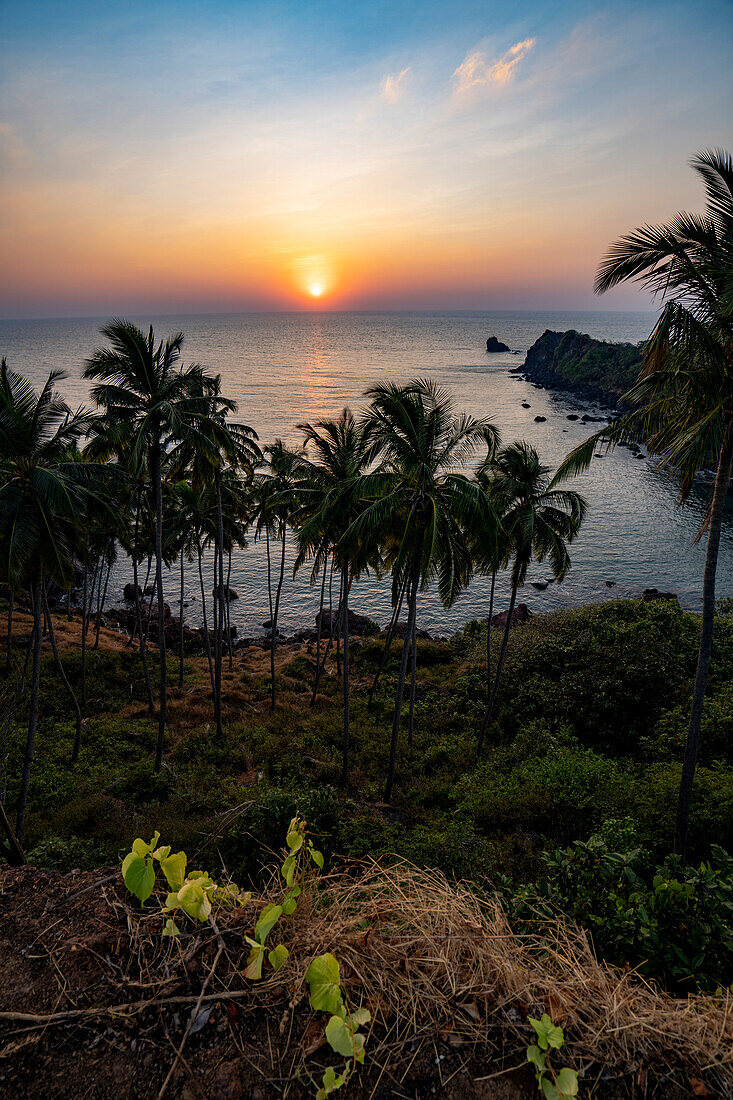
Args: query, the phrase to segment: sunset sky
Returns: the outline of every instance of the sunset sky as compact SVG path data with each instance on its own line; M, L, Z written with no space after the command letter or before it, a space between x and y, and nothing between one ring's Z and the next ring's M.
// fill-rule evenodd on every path
M733 5L729 0L581 3L574 0L329 2L139 2L0 1L0 315L7 317L282 309L517 308L648 308L649 300L628 287L596 300L591 284L598 258L614 236L643 222L665 219L677 208L701 208L701 188L686 162L700 147L733 145Z

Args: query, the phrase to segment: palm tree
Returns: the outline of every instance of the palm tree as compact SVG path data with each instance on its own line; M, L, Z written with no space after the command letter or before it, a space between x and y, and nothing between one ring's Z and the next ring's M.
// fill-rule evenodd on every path
M436 578L441 601L448 608L471 579L473 563L466 531L479 528L491 529L489 502L479 486L458 471L482 444L492 456L499 442L499 433L490 420L455 415L453 403L446 390L427 380L416 380L403 387L392 384L377 385L365 393L371 402L362 425L369 444L369 458L380 460L378 467L363 477L362 494L369 503L352 526L352 535L383 545L392 574L392 603L396 607L403 588L407 596L408 618L397 685L385 799L391 801L396 763L396 754L408 658L412 649L412 668L408 736L412 740L415 692L417 593Z
M492 664L491 657L492 627L497 573L509 556L509 546L503 524L505 503L497 489L492 465L484 463L478 470L475 477L490 502L492 511L492 527L487 536L481 529L473 533L474 554L477 567L485 574L491 576L488 622L487 627L486 652L487 702L491 699L492 680Z
M181 367L179 361L184 337L181 332L156 345L152 325L147 336L130 321L116 319L100 330L111 346L97 349L86 363L84 376L98 383L92 388L92 395L110 421L123 423L131 433L133 458L137 461L145 459L154 502L155 522L155 546L159 660L159 721L154 770L159 770L162 762L166 719L166 676L165 619L163 589L163 535L162 464L164 453L171 443L181 441L192 431L192 421L201 410L201 395L206 392L207 377L200 366Z
M73 573L77 517L102 506L100 499L92 497L92 488L101 475L99 467L73 460L72 453L88 426L88 415L81 410L74 412L59 396L54 387L64 376L62 372L51 372L39 396L24 377L10 371L4 361L0 369L0 577L14 589L30 588L33 615L31 692L27 735L17 809L16 838L22 844L38 715L41 664L43 591L46 576L65 587Z
M701 722L710 664L714 622L716 573L724 510L733 471L733 157L721 150L699 153L690 163L703 179L708 205L704 215L678 213L668 224L642 227L616 241L600 265L594 289L600 294L627 280L637 281L665 303L646 348L639 381L623 399L634 407L631 411L586 441L567 458L560 471L577 472L588 467L598 442L605 441L609 447L640 438L658 458L660 466L679 478L681 504L688 498L696 474L702 467L715 466L716 474L709 509L698 538L707 531L699 650L676 814L674 848L683 858L687 851L690 804L699 747Z
M214 700L217 735L223 738L222 705L222 654L226 604L229 596L225 593L223 563L225 545L224 538L224 516L222 486L226 477L229 511L239 495L242 479L248 483L261 456L256 433L250 426L227 421L228 414L236 411L236 403L222 396L220 375L201 375L196 405L190 408L186 435L171 454L172 463L179 471L186 470L194 488L201 489L213 479L216 502L216 531L214 539ZM231 474L236 475L236 484L232 479Z
M579 493L554 487L557 480L551 482L549 468L541 464L537 452L527 442L515 442L500 452L490 464L491 481L491 496L501 517L505 541L505 565L511 560L511 597L492 690L478 741L479 753L494 709L505 659L518 588L524 583L529 565L533 559L540 563L548 558L555 581L562 581L571 565L567 547L577 535L586 511L586 502ZM488 559L493 566L497 558L492 556Z
M313 579L322 567L321 604L318 624L319 644L317 656L316 689L320 670L320 640L327 561L329 554L341 577L341 597L338 613L338 625L343 641L343 725L341 782L345 785L349 776L350 721L349 596L353 581L370 566L379 568L379 555L369 550L364 540L344 537L364 507L360 491L362 477L369 462L365 437L351 410L345 407L337 419L328 419L297 425L304 434L303 453L293 457L292 471L297 481L295 522L298 526L298 553L295 570L308 558L313 560Z
M271 711L276 708L276 682L275 663L281 595L284 581L287 539L287 532L295 504L295 481L292 471L295 455L278 439L265 448L269 470L257 474L253 486L253 517L255 525L255 538L261 538L264 531L266 545L269 610L271 685ZM279 575L273 599L271 544L272 535L280 542L280 556Z

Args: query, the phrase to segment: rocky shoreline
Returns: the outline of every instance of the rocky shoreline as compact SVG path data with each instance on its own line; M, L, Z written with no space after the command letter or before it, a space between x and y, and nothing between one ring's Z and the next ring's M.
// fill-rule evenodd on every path
M637 378L642 362L642 354L640 348L630 344L616 344L597 340L576 331L557 332L547 329L528 350L524 364L510 369L512 373L517 373L536 386L567 392L613 411L622 411L625 406L620 399Z

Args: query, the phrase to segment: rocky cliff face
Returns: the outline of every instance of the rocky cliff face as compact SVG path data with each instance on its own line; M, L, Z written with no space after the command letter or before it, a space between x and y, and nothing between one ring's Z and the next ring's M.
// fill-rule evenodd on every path
M620 396L634 384L642 366L642 350L633 344L617 344L596 340L585 334L572 330L561 332L546 330L528 351L524 366L524 373L529 380L549 388L568 390L590 400L616 405Z

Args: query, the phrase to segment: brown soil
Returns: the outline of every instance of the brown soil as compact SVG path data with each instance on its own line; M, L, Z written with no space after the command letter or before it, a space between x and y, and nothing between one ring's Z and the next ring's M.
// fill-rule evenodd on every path
M169 983L151 997L152 976L138 971L127 926L136 919L116 873L75 872L62 876L29 867L18 869L4 868L0 875L0 971L3 975L0 999L0 1096L109 1100L156 1097L172 1062L216 948L212 940L174 973ZM241 979L228 997L205 1004L211 1010L205 1025L187 1041L182 1060L166 1092L168 1098L222 1100L268 1100L277 1096L306 1097L316 1094L307 1071L318 1081L328 1060L320 1049L306 1060L304 1047L320 1027L303 1008L290 1011L291 990L274 986L256 991ZM501 1063L488 1063L470 1046L455 1047L435 1033L415 1040L395 1059L385 1058L361 1071L358 1085L339 1094L352 1097L431 1097L523 1100L538 1094L527 1068L503 1074ZM46 1015L98 1006L128 1005L151 998L145 1010L126 1008L49 1025L22 1018L22 1014ZM221 984L212 983L213 993L221 992ZM485 1081L480 1079L498 1071L500 1075Z

